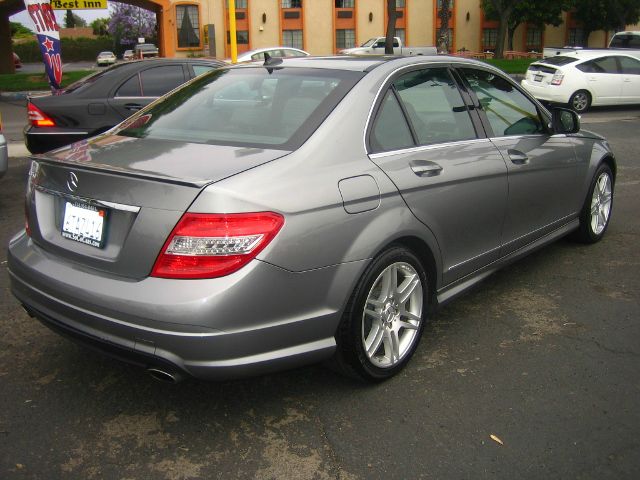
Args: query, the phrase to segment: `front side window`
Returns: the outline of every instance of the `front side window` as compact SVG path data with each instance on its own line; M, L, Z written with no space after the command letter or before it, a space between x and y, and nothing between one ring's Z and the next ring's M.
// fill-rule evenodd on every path
M620 61L621 66L623 74L640 75L640 61L634 58L626 57L618 57Z
M420 145L474 139L476 135L470 116L456 85L445 68L434 68L407 73L394 82L394 86L406 111Z
M197 5L176 5L176 22L177 30L178 48L183 48L200 47L200 34L199 11Z
M294 48L303 49L303 34L302 30L282 30L282 38L283 46Z
M261 67L236 69L218 69L197 78L168 97L135 115L121 125L117 134L139 138L159 139L195 143L289 150L296 149L311 135L362 76L363 72L294 68L269 69Z
M477 97L493 131L493 135L497 137L507 136L545 133L544 127L535 104L507 80L492 72L472 69L462 69L471 88Z

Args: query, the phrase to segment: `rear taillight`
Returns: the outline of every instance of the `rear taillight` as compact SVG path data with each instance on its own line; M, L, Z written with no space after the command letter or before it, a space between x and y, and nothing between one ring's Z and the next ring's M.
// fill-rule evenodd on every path
M228 275L240 269L250 261L269 244L284 224L284 219L281 215L271 212L260 212L256 213L224 214L209 214L185 213L171 233L155 263L151 273L152 277L187 279L212 278Z
M553 76L551 81L550 84L553 85L561 85L562 81L564 77L564 74L560 72L556 72Z
M48 116L32 103L28 101L27 109L27 113L29 121L33 126L40 127L52 127L56 126L55 121Z

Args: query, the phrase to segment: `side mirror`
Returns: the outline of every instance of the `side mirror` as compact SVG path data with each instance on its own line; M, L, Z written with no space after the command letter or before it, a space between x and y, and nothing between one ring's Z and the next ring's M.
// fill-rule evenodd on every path
M580 129L580 116L574 111L569 109L559 108L552 109L552 124L554 133L565 134L577 133Z

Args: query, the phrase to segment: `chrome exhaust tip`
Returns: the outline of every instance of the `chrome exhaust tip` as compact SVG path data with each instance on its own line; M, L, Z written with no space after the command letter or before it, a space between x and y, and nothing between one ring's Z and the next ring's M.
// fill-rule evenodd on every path
M166 383L177 384L182 380L182 376L176 373L167 371L160 368L153 367L146 370L149 375L153 378L159 381Z

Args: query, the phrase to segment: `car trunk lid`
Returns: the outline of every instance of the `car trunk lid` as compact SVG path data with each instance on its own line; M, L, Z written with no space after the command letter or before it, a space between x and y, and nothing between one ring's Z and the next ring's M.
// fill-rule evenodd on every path
M528 68L526 72L526 78L530 83L545 85L549 85L555 74L561 72L558 68L536 62L531 64Z
M69 261L107 273L138 279L148 275L162 246L176 223L205 186L285 155L286 151L206 145L160 140L150 140L112 135L104 135L88 141L83 141L44 155L35 156L30 176L27 198L28 223L33 241L47 251Z

